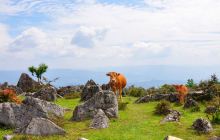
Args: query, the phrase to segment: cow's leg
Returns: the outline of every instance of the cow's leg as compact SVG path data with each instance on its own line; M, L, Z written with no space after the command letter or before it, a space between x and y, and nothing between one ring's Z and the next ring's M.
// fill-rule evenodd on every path
M122 101L122 87L121 89L120 87L119 92L120 101Z

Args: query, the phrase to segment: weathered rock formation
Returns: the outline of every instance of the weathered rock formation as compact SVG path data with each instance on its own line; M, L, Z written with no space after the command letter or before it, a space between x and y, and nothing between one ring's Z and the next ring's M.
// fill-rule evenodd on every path
M114 117L118 117L118 105L117 98L112 91L100 91L97 93L91 98L82 104L77 106L74 111L73 114L73 116L71 120L76 121L81 121L87 119L94 118L95 115L97 110L100 109L102 109L106 115L106 116L110 118Z
M28 74L24 73L22 73L17 84L17 87L21 88L23 92L27 92L35 90L39 88L39 86L40 86L38 82L34 81Z
M81 94L81 101L86 101L93 97L95 94L102 90L101 87L92 80L89 80L84 87Z
M196 130L197 132L202 133L208 133L212 131L213 129L213 128L210 122L209 121L202 118L198 118L200 119L196 119L193 123L192 128Z
M96 129L100 129L107 128L109 125L108 126L109 120L107 116L106 116L102 109L98 109L91 123L90 128Z
M38 98L42 100L49 101L55 101L57 98L57 92L55 88L51 86L48 86L41 88L39 91L35 92L32 96L36 98Z
M43 118L47 120L48 124L50 124L49 118L50 119L54 117L63 117L64 115L64 110L60 107L58 105L35 98L31 97L26 97L22 104L8 103L1 103L0 106L0 124L7 126L7 127L16 128L15 131L17 133L26 133L27 128L33 120L33 118ZM40 133L44 134L44 132L37 132ZM49 132L50 130L50 128L46 128L48 129ZM58 126L54 126L52 127L56 127ZM56 133L52 133L50 134L54 134Z

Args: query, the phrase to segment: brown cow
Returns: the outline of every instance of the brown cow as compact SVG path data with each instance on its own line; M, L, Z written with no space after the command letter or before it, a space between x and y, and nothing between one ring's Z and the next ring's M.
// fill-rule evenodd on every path
M185 101L185 99L188 93L188 88L184 85L173 85L178 93L179 93L178 97L181 104L183 104Z
M117 94L117 90L118 91L120 99L121 101L122 99L122 91L124 87L125 87L127 83L126 79L124 75L116 72L110 72L105 75L110 76L110 79L109 84L112 90L115 94L117 96L116 92Z

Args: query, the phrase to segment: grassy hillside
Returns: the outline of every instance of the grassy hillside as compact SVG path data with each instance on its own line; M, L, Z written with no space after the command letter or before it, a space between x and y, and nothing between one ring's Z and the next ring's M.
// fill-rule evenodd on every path
M36 137L30 136L16 136L15 139L29 140L75 140L80 137L84 137L90 140L148 140L146 139L153 140L162 140L165 136L170 135L176 136L181 138L185 140L205 140L213 135L220 135L220 126L218 125L214 126L214 132L210 134L205 135L201 135L197 134L190 128L194 120L199 117L205 117L203 104L201 107L201 112L197 112L193 113L188 110L183 110L182 107L173 105L173 108L179 110L182 114L180 123L170 123L160 124L160 120L164 117L162 116L158 116L153 114L154 108L158 102L154 102L142 104L132 104L136 98L132 97L127 97L123 99L129 102L128 107L125 111L120 111L119 114L120 117L117 119L111 119L109 128L101 130L94 130L89 128L90 120L85 121L81 122L73 122L69 121L72 115L72 111L66 112L65 116L65 120L63 122L63 126L67 133L65 136ZM70 99L72 100L59 99L56 103L66 108L73 109L79 103L79 99ZM13 132L10 130L6 130L0 129L0 134L1 138L4 135Z

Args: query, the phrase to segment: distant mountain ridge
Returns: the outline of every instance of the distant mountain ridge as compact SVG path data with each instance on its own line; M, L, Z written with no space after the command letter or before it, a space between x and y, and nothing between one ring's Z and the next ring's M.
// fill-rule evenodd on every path
M53 84L58 87L62 86L73 85L85 84L89 79L92 79L98 83L98 84L107 83L109 79L105 74L110 71L115 71L123 73L127 77L128 85L133 85L145 87L159 86L165 84L165 83L169 84L176 83L186 83L187 79L192 78L197 82L204 80L209 78L211 74L215 73L217 76L220 75L220 67L216 66L203 66L197 67L177 66L138 66L134 67L120 67L102 68L95 70L82 70L60 69L48 69L45 75L47 78L51 80L59 76L59 79ZM17 84L20 74L23 72L27 73L31 75L28 71L15 70L11 71L6 71L0 70L0 83L7 81L11 84Z

